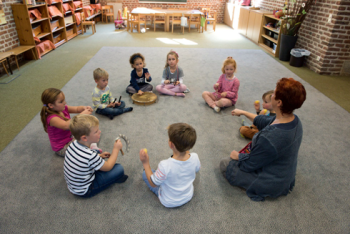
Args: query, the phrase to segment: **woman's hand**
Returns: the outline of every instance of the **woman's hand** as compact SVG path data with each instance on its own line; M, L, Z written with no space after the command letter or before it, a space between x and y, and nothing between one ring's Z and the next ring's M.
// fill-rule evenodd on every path
M219 84L219 83L216 83L214 86L215 91L217 88L218 90Z
M140 95L142 95L144 92L140 90L139 90L137 94Z
M222 92L221 95L222 98L225 98L227 96L227 92Z
M110 153L108 152L104 152L98 155L102 158L109 158L110 157Z
M237 116L244 115L243 111L244 113L244 111L239 109L235 109L231 111L231 115L233 116Z
M230 158L237 161L239 160L239 153L237 151L233 150L230 155Z
M164 83L165 84L169 84L171 82L169 80L165 80Z
M180 83L180 81L177 81L173 84L175 85L179 85Z

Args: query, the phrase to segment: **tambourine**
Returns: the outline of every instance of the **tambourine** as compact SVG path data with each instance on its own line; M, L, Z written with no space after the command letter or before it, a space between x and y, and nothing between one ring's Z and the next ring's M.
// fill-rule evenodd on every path
M118 134L120 135L115 139L115 141L120 140L121 140L121 139L125 141L126 148L126 152L129 152L129 146L130 142L126 136L122 134ZM122 154L123 156L124 154L124 153L122 149L120 150Z
M131 96L131 100L132 99L134 104L141 105L150 105L156 102L157 100L157 95L153 93L149 92L145 92L141 95L136 94L136 93Z

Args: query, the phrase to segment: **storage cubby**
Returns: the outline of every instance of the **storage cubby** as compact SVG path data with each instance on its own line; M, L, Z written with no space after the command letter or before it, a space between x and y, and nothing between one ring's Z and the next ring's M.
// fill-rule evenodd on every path
M73 0L60 2L56 0L58 2L53 2L49 5L45 4L29 5L25 4L17 3L11 5L14 18L16 24L16 28L19 40L21 45L32 45L36 46L38 42L35 41L34 37L38 37L41 41L48 40L50 41L57 47L63 44L78 35L80 30L76 25L76 21L75 12L81 12L83 8L79 8L74 12L71 12L66 15L70 16L70 21L64 17L66 17L63 13L62 3L68 3L73 7ZM62 14L62 16L55 15L50 19L49 13L48 6L55 6ZM41 18L39 19L33 17L31 19L29 11L36 10L41 14ZM53 49L49 49L42 53L41 52L41 56L51 51ZM36 59L29 52L28 57L32 59ZM38 58L39 56L37 53L36 55Z
M276 26L280 19L275 17L272 15L264 15L263 18L263 22L262 27L260 32L259 45L261 47L269 53L275 57L279 57L280 36L280 27L284 26L282 25L279 27Z

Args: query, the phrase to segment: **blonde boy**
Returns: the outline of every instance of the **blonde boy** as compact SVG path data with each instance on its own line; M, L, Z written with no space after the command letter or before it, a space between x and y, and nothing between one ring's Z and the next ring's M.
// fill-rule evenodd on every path
M271 90L266 92L262 95L263 105L262 103L263 110L260 109L260 102L256 101L254 103L254 107L256 111L257 115L275 116L276 114L273 110L271 102L271 97L275 90ZM255 134L259 131L255 125L245 124L244 120L242 120L242 125L245 125L239 128L239 130L242 137L252 139Z
M140 159L144 166L143 178L147 185L151 190L152 192L156 194L163 205L168 208L181 206L188 202L192 199L194 191L193 182L195 179L196 174L200 168L200 162L197 153L189 153L189 149L193 147L196 141L196 132L194 128L185 123L176 123L169 126L168 131L169 140L168 143L170 148L173 152L173 155L169 158L160 162L156 171L151 170L148 153L143 149L140 150Z
M131 107L125 108L125 104L124 101L114 102L114 97L113 99L112 93L108 85L109 75L107 71L101 68L98 68L94 70L93 74L95 82L98 85L94 89L92 93L92 98L94 109L96 113L107 116L112 120L116 116L128 112L132 111L134 109Z
M76 140L70 144L66 152L64 163L64 175L69 191L75 195L83 197L91 197L105 189L114 183L121 183L125 182L128 176L124 174L124 170L121 165L115 163L119 152L122 147L122 143L119 140L114 143L112 154L105 152L98 154L97 152L90 149L90 144L99 142L101 132L99 128L99 121L95 116L81 114L73 117L70 123L70 131ZM104 162L103 158L108 158L108 160Z

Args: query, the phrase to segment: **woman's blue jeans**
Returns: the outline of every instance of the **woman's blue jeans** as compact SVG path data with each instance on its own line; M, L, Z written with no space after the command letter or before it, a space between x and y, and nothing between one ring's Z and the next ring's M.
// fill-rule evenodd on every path
M101 109L97 108L96 111L97 114L105 115L106 116L111 116L109 115L116 116L124 113L125 103L126 102L122 101L121 102L120 106L116 106L113 108L107 108Z
M91 197L95 195L109 187L111 185L115 183L120 183L120 179L123 183L126 180L123 180L124 172L123 166L119 164L115 164L113 168L109 171L108 172L104 171L95 171L95 178L91 185L90 185L89 189L87 193L81 196L87 198L87 197Z
M145 172L144 170L142 175L143 179L152 192L158 197L159 186L155 187L152 187L149 182L146 176ZM153 174L155 171L156 170L152 170Z

